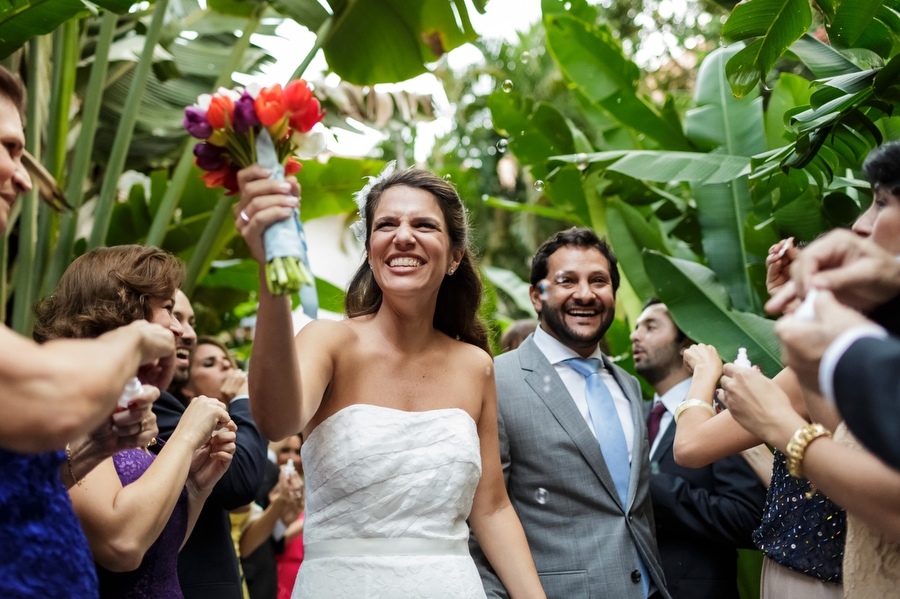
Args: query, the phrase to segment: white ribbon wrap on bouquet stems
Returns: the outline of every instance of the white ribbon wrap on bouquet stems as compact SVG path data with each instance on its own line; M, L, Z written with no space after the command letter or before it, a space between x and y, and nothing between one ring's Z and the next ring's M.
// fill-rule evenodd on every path
M311 274L304 231L298 209L295 208L288 219L275 223L268 227L264 233L264 241L267 265L275 258L296 258L301 262L312 280L312 284L305 284L298 290L303 312L312 319L317 318L318 302L314 279ZM278 158L273 141L267 129L262 126L256 141L257 162L271 172L270 179L284 181L284 168Z

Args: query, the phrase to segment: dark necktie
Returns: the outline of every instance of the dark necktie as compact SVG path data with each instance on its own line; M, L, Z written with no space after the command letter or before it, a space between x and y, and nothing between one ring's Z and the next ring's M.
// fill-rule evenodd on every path
M666 411L665 405L660 402L656 402L650 412L647 420L648 436L648 441L651 448L659 432L661 419L662 416Z

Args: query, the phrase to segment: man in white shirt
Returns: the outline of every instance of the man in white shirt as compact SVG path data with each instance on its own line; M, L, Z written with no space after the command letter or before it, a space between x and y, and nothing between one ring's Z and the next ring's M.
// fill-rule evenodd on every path
M685 468L675 463L673 453L675 426L673 415L677 406L686 399L691 383L691 377L682 357L684 350L693 343L674 323L665 305L654 299L647 303L631 336L635 370L653 386L655 395L648 413L648 440L650 444L650 494L654 510L658 546L669 590L675 599L738 599L737 576L737 548L753 548L752 531L759 525L766 491L746 461L739 455L730 456L702 468Z

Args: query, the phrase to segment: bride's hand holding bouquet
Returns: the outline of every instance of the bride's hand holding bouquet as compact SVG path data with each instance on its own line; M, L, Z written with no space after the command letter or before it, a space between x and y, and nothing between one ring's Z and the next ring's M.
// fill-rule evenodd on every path
M196 104L186 108L184 126L191 135L203 141L195 145L194 150L197 165L206 172L202 177L208 187L224 187L228 195L248 190L246 186L239 186L238 177L245 178L255 195L266 194L250 210L236 210L236 225L244 234L255 257L265 264L267 287L273 295L283 295L312 284L299 215L299 187L292 175L302 169L298 158L311 158L324 148L324 136L311 130L324 116L319 103L304 80L295 80L283 88L279 84L264 89L254 85L230 90L221 88L214 94L201 96Z

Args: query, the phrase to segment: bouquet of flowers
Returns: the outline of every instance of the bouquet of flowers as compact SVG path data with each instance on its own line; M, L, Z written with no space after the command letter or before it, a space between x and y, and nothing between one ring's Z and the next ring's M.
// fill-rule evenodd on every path
M301 170L301 165L297 158L311 158L324 148L324 136L310 131L324 116L319 103L304 80L294 80L283 88L280 84L265 88L254 85L232 90L221 88L214 94L201 94L196 104L185 108L184 125L189 134L201 141L193 149L197 166L206 171L202 176L207 187L224 187L229 195L238 193L237 171L258 162L271 172L270 178L280 180ZM273 224L265 231L266 261L266 275L269 291L276 296L299 291L314 284L309 268L299 211L295 209L293 218Z

